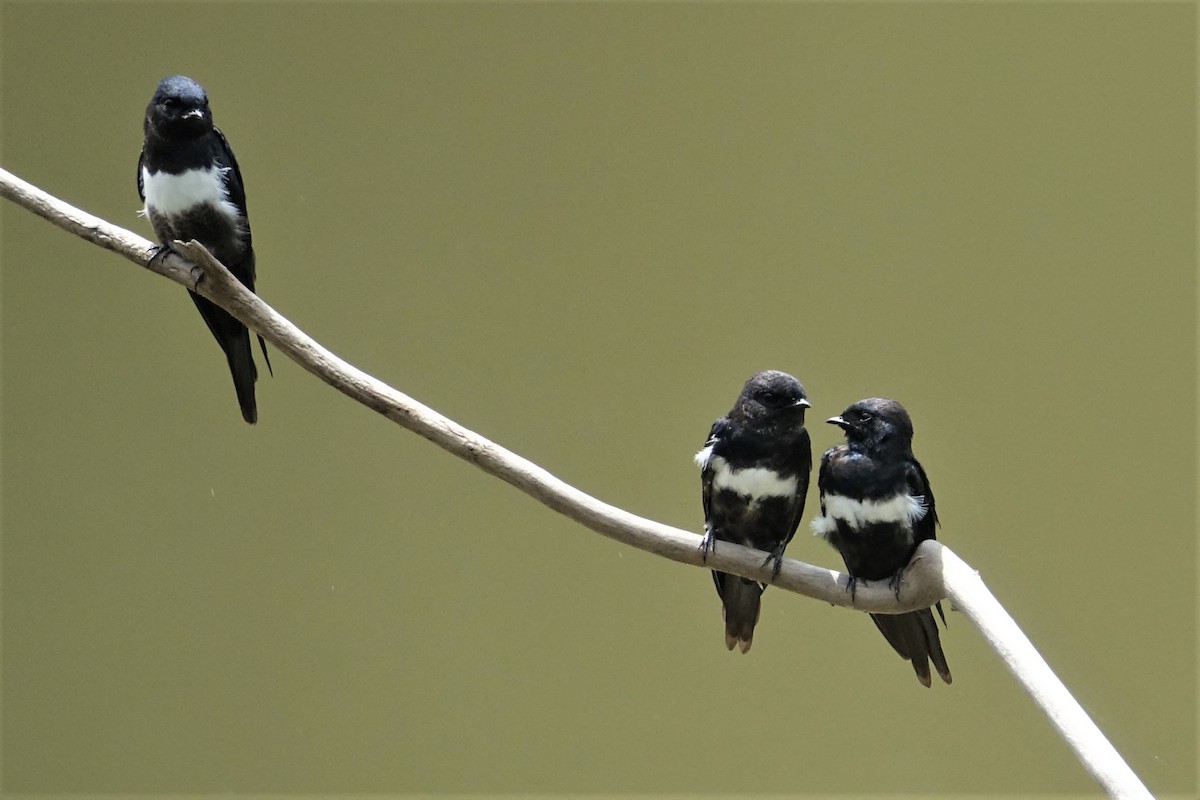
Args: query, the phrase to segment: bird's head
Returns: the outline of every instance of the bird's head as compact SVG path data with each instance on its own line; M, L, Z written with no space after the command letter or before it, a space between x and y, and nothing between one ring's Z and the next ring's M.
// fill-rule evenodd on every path
M754 374L746 383L735 406L735 411L746 419L770 423L776 422L790 426L803 425L805 409L811 407L802 384L793 376L777 370L770 370Z
M194 80L182 75L165 77L159 84L146 110L145 129L147 134L153 133L163 138L174 139L198 138L213 129L212 115L204 89Z
M903 405L893 400L884 398L870 398L856 402L839 415L828 419L827 423L836 425L844 431L849 444L861 444L874 448L881 448L891 445L909 449L914 431L911 420Z

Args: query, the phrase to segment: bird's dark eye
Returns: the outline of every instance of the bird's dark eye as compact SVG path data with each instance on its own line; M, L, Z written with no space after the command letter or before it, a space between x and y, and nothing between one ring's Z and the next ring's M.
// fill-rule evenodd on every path
M860 421L865 422L869 421L873 416L871 412L866 410L862 410L858 412L858 416Z

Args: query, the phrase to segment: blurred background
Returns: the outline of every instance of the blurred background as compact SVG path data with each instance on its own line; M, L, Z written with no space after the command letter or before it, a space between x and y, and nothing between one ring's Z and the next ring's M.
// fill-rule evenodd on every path
M776 367L801 377L814 404L810 426L818 453L840 438L823 420L863 396L894 396L910 409L949 545L975 568L1153 792L1189 794L1196 789L1195 7L1187 4L278 4L7 2L2 21L2 166L68 201L149 238L134 183L144 109L160 77L181 72L201 81L243 168L263 299L351 362L614 505L699 532L703 523L693 454L751 372ZM964 617L952 613L943 640L956 682L926 691L863 615L771 590L749 656L725 652L719 602L707 573L632 550L588 532L329 389L275 352L275 376L258 382L259 425L242 423L225 362L183 289L2 203L3 788L8 792L236 793L1095 793L1096 786ZM838 569L837 553L808 533L816 490L789 556Z

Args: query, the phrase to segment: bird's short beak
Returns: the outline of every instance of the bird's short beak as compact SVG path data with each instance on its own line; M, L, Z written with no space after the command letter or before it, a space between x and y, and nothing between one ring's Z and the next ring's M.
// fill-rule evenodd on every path
M182 118L185 119L193 117L203 118L203 114L202 110L198 109L194 109L185 113Z
M848 425L844 419L840 416L835 416L826 420L827 423L836 425L841 428L845 429L848 428Z
M811 404L806 398L802 398L797 400L794 405L804 408L811 408Z

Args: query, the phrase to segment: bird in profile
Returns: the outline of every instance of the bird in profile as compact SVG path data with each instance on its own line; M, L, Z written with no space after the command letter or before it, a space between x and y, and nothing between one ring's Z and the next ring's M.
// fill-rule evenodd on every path
M144 142L138 165L138 191L144 203L143 214L149 218L159 242L167 249L174 240L201 242L250 292L255 290L255 260L241 172L229 143L214 123L207 96L202 86L187 76L175 75L161 80L145 112ZM192 300L225 355L244 421L253 424L257 419L255 388L257 373L247 328L219 306L189 290ZM262 336L257 337L269 372L271 368Z
M850 592L858 580L888 580L898 594L900 577L921 541L936 538L937 517L934 498L926 473L912 452L913 425L907 412L897 401L872 397L853 404L840 415L826 421L843 429L847 443L831 448L823 455L818 481L822 514L812 522L814 531L840 552L850 576ZM933 614L929 608L901 614L870 614L875 624L899 655L910 662L919 680L926 687L931 686L930 660L945 684L952 680ZM940 602L935 605L944 625L945 619Z
M704 447L694 457L701 470L705 533L700 548L705 560L718 541L732 542L768 552L764 565L775 561L773 574L777 576L785 548L794 535L802 517L812 464L810 437L804 425L805 410L811 406L799 380L781 371L767 371L754 374L746 383L729 413L714 422ZM711 572L723 606L726 647L732 651L736 646L743 653L750 651L765 584L723 572Z

